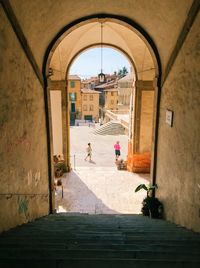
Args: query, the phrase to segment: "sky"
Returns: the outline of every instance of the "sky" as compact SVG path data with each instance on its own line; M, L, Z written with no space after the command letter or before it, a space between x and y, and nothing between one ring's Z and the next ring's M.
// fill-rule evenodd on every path
M101 48L91 48L81 54L75 59L70 68L70 74L77 75L79 75L82 79L91 77L92 76L96 76L100 73L101 69ZM106 74L112 74L125 66L127 69L129 73L130 71L130 63L128 60L128 58L121 53L114 49L110 48L103 48L103 62L102 66L103 68L103 72Z

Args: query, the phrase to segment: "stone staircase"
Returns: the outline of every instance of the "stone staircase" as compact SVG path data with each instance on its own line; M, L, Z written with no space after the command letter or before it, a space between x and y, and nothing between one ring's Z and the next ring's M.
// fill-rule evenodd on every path
M120 123L120 122L112 120L113 121L110 121L104 124L95 130L93 133L97 135L121 135L125 134L125 132L124 128Z
M188 267L195 268L200 267L200 234L191 231L162 220L149 219L140 215L101 215L71 214L63 213L61 214L53 214L39 219L35 221L18 227L3 233L0 236L0 268L6 268L11 267L15 268L22 267L33 268L31 267L56 268L66 267L73 268L85 267L92 268L147 268L183 268Z

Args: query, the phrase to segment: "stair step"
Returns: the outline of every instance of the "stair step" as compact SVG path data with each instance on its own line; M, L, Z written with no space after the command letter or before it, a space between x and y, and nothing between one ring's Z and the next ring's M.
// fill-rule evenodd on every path
M79 250L96 250L100 251L109 250L129 251L134 250L143 250L147 251L150 250L154 250L155 252L159 251L170 252L180 252L186 254L192 250L192 253L199 254L199 244L180 245L155 243L151 244L107 244L101 243L103 244L90 243L92 244L73 243L71 244L63 242L64 243L52 242L47 242L35 241L27 243L28 242L23 242L17 243L17 241L13 242L5 242L4 245L0 245L0 248L8 250L17 248L18 249L31 249L29 248L36 249L44 250L53 249L66 249L70 250L74 249Z
M107 123L101 126L93 132L94 134L99 135L115 135L124 134L124 127L122 126L120 122L111 120Z
M167 252L159 250L155 251L150 250L146 251L142 250L125 250L121 251L117 250L79 250L57 249L43 249L41 252L41 249L29 248L23 249L15 248L10 249L2 249L0 253L0 258L3 259L11 258L12 259L36 259L40 258L45 259L100 259L141 259L162 260L166 260L170 258L172 260L181 260L186 261L184 260L199 261L200 263L200 258L199 254L192 253L188 252L187 254L185 251L184 255L180 252L175 252L169 251Z
M131 268L167 268L171 267L176 268L199 268L199 262L193 261L182 261L160 260L152 260L144 259L140 260L134 259L135 260L127 259L117 259L119 260L108 259L104 260L100 259L89 259L67 260L41 260L43 259L35 260L12 260L8 259L0 262L0 263L3 268L28 268L66 268L66 267L73 268L78 268L82 267L93 268Z

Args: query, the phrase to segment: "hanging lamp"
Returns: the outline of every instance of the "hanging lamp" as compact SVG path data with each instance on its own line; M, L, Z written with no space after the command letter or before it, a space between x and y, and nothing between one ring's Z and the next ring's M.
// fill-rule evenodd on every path
M102 68L103 64L103 24L101 21L101 71L98 75L99 81L100 83L104 83L106 82L106 78L104 73L103 72L103 66Z

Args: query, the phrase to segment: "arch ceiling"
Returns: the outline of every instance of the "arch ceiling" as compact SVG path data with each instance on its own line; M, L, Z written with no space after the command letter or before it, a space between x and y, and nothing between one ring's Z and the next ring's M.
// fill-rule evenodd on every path
M42 70L44 56L48 46L58 33L62 29L67 25L78 19L88 16L101 13L117 15L125 17L135 22L139 25L148 33L158 49L161 60L163 70L164 70L175 45L183 25L186 20L189 11L192 4L193 0L152 0L116 0L86 0L82 1L78 0L50 0L46 1L36 0L9 0L15 15L23 32L32 51L39 68Z
M153 60L151 55L146 45L142 39L134 32L130 29L116 22L105 20L103 23L103 43L107 44L111 46L120 48L134 63L139 79L152 80L155 76L155 68ZM71 32L62 40L53 53L53 55L50 63L50 67L54 70L54 74L50 79L57 80L61 80L65 79L67 67L77 54L78 55L85 48L101 43L101 19L100 21L91 22L77 28Z

